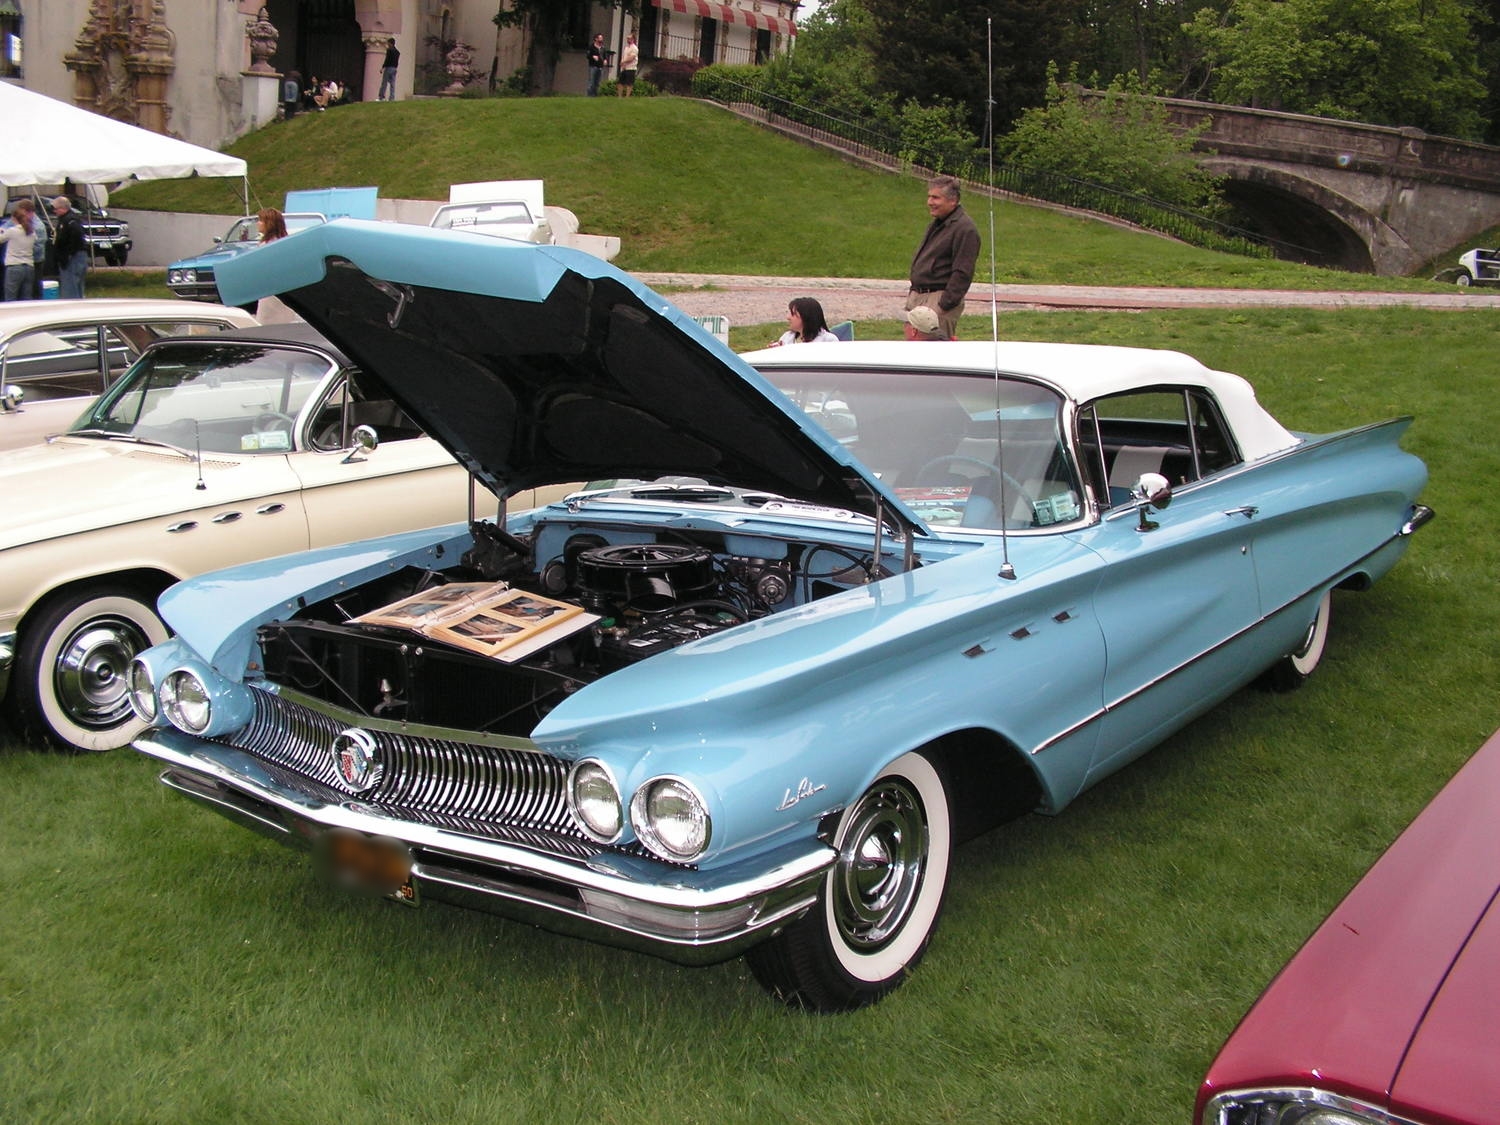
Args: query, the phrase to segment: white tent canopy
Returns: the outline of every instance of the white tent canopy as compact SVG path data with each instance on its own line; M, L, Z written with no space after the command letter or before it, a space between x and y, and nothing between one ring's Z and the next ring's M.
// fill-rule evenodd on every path
M0 186L58 185L67 180L80 184L111 184L124 181L187 177L192 175L245 177L248 168L245 161L108 118L18 86L0 82L0 121L6 122L0 144Z

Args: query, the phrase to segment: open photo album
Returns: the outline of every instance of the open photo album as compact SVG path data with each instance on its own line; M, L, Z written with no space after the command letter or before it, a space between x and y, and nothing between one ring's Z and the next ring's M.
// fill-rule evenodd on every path
M448 584L421 591L355 619L350 623L379 625L408 630L429 638L508 663L520 659L572 634L599 619L580 607L509 587L505 582L468 582Z

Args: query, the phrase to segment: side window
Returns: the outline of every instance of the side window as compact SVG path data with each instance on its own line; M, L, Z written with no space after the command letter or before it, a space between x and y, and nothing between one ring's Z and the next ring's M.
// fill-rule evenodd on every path
M1111 506L1128 501L1130 490L1143 473L1160 473L1176 488L1238 463L1239 459L1213 397L1200 388L1165 387L1100 399L1079 413L1079 445L1091 483L1100 497L1108 497Z
M99 350L99 329L95 324L68 327L56 327L21 333L11 339L4 348L3 382L21 384L31 401L100 394L105 388Z
M339 382L319 407L310 430L313 448L323 452L348 449L353 428L362 424L373 426L381 443L413 439L424 435L419 427L380 389L365 390L356 372L348 379Z

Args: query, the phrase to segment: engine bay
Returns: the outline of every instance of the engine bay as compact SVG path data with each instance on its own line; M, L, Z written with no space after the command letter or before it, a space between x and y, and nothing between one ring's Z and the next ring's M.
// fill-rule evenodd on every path
M295 616L263 625L258 632L264 679L308 698L378 720L524 737L550 710L575 691L615 671L706 636L888 576L898 560L874 555L873 535L817 541L741 533L708 523L692 528L577 518L539 520L523 537L483 520L470 525L470 545L453 568L408 568L302 608ZM491 581L582 608L596 620L511 664L401 629L353 620L400 600L453 582Z

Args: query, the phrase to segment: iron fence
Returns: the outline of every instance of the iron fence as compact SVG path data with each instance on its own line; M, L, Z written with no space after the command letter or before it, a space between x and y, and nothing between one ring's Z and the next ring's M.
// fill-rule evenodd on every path
M906 144L893 134L715 75L711 82L698 84L699 93L742 112L749 112L777 128L792 131L888 167L955 176L972 186L1110 216L1202 247L1256 257L1273 257L1276 240L1170 203L1073 177L1001 163L990 165L988 154Z

